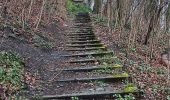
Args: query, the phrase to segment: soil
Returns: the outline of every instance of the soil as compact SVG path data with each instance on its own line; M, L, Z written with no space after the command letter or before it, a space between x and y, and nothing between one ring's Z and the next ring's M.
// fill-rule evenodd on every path
M65 28L60 25L62 24L58 23L55 23L55 19L52 24L51 22L49 25L41 27L39 31L39 33L45 37L50 40L53 45L53 47L52 48L38 47L33 44L36 44L32 41L28 41L32 39L25 38L22 40L18 39L18 36L14 37L6 36L2 35L0 38L0 51L11 51L15 52L19 54L24 58L25 64L25 78L31 77L32 78L28 81L25 81L26 91L25 90L20 94L25 95L26 95L29 97L36 95L40 95L41 94L46 90L43 89L48 87L45 87L44 82L53 78L57 72L52 72L49 70L53 70L57 68L64 68L65 64L62 62L66 59L60 56L69 54L63 50L66 40L67 42L67 37L65 37L64 32ZM10 32L12 31L6 31L7 34L14 34ZM50 95L50 90L49 93ZM23 41L24 39L24 43Z

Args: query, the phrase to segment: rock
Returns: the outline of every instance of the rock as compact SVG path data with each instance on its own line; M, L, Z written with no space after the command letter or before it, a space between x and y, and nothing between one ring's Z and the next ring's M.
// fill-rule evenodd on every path
M170 48L165 48L165 50L161 55L161 62L164 62L162 63L168 65L166 66L170 65Z

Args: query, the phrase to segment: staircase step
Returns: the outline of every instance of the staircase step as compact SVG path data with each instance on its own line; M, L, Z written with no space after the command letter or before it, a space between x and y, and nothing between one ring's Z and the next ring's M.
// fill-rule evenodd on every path
M95 38L95 35L80 35L74 36L76 35L72 36L67 36L70 38Z
M83 78L76 78L70 79L58 80L55 82L84 82L97 81L114 81L123 80L129 78L129 75L126 73L120 73L122 74L114 75L110 75L102 77L98 76L100 77Z
M71 44L67 44L66 46L71 47L76 47L80 48L89 47L103 47L104 44L102 43L99 43L95 44L80 44L82 45L78 44L73 44L75 45Z
M133 93L131 94L139 95L140 93L139 91L127 92L120 91L114 90L116 91L98 91L90 93L86 92L87 93L74 93L70 94L56 95L46 95L42 97L44 99L42 100L47 99L58 99L71 100L71 98L75 97L80 98L77 100L81 99L79 100L114 100L113 95L123 95L121 96L126 95Z
M84 59L76 60L68 61L68 63L88 63L93 62L93 63L102 61L103 60L111 60L111 59L116 57L111 57L111 58L107 58L95 59L96 58L88 59Z
M70 41L67 43L76 44L81 44L94 43L101 43L101 41L99 40L91 40L89 41Z
M64 71L68 71L81 72L91 71L95 70L99 70L108 68L111 69L122 68L122 65L115 64L115 65L110 66L112 65L108 66L108 65L103 66L105 65L99 66L90 66L82 67L82 69L80 65L80 67L71 68L62 70Z
M104 47L95 47L83 48L78 48L70 49L66 49L66 51L85 51L98 50L106 50L106 47L102 46Z
M78 33L72 32L74 33L66 34L70 36L76 35L74 36L79 35L84 35L82 36L87 35L94 35L94 33Z
M93 40L97 40L97 38L70 38L71 41L75 40L78 41L86 41Z
M94 34L91 30L90 32L80 31L68 31L68 33L75 34L83 34L81 33L86 34Z
M80 33L82 32L78 33L74 32L73 33L67 34L65 34L69 36L73 36L82 35L80 36L89 35L94 35L94 33Z
M91 55L92 56L100 56L109 55L113 55L113 52L111 51L107 51L105 52L98 52L97 54L97 52L83 53L76 54L66 55L61 55L64 57L86 57Z
M93 29L91 25L84 24L80 24L76 23L78 24L73 24L75 25L70 27L70 28L74 28L77 29L81 28L86 29Z

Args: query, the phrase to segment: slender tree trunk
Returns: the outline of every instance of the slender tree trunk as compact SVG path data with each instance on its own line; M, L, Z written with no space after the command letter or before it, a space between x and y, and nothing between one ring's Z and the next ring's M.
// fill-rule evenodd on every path
M35 31L36 30L37 30L42 17L44 6L46 2L46 0L43 0L42 6L41 9L39 16L38 20L37 18L38 21L36 25Z
M29 20L32 8L33 4L33 1L35 0L31 0L28 13L27 20Z

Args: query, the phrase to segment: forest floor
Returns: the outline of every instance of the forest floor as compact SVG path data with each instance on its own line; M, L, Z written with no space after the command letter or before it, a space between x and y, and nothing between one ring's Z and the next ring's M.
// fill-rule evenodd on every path
M66 65L62 62L67 59L61 57L61 55L65 55L69 53L64 51L64 47L67 40L67 38L64 33L67 28L63 26L63 24L58 22L53 19L48 25L44 25L40 26L39 32L35 34L22 34L25 33L21 31L17 32L13 32L10 28L6 28L5 30L1 30L2 34L0 34L0 51L13 51L18 53L24 58L25 64L25 82L27 85L27 91L21 92L29 96L32 96L46 94L55 94L55 92L61 92L64 90L57 89L58 86L53 84L53 81L58 78L58 76L61 72L60 70L54 71L56 68L64 68ZM144 93L144 100L164 100L170 92L170 88L168 86L167 71L167 67L160 64L160 57L152 61L149 61L146 56L138 52L133 52L129 54L127 59L126 53L122 50L127 48L117 46L118 42L116 41L119 36L115 33L111 35L106 27L102 27L94 23L94 32L110 50L113 50L117 56L121 59L128 68L131 75L135 83L137 83L143 89ZM55 87L56 86L56 91L52 91ZM71 23L67 23L68 25Z
M58 21L58 19L53 18L48 24L44 25L41 24L39 29L38 32L28 31L30 30L22 31L22 30L17 24L13 25L13 20L9 20L8 24L5 28L0 30L1 34L0 35L0 51L7 51L5 52L11 51L19 54L24 60L25 65L24 70L24 80L26 90L21 91L22 95L31 96L42 95L44 91L42 90L46 90L44 86L43 85L45 82L52 81L53 78L56 77L58 72L50 71L57 67L63 67L62 62L65 59L60 58L61 55L68 54L62 49L64 48L64 44L67 39L64 35L64 32L65 28L62 23ZM2 28L5 25L1 24Z
M168 95L170 94L170 85L168 77L168 66L161 61L161 54L163 46L162 46L155 50L156 52L156 54L154 54L154 58L153 60L149 60L149 56L147 56L147 52L149 52L149 50L147 46L138 43L135 50L127 54L126 49L127 51L127 42L118 42L119 34L122 34L118 32L112 32L114 33L109 32L109 28L95 21L93 21L93 27L95 32L94 32L99 38L109 49L114 51L117 56L121 59L128 68L128 70L132 77L134 82L139 85L144 93L144 100L164 100L168 99Z

